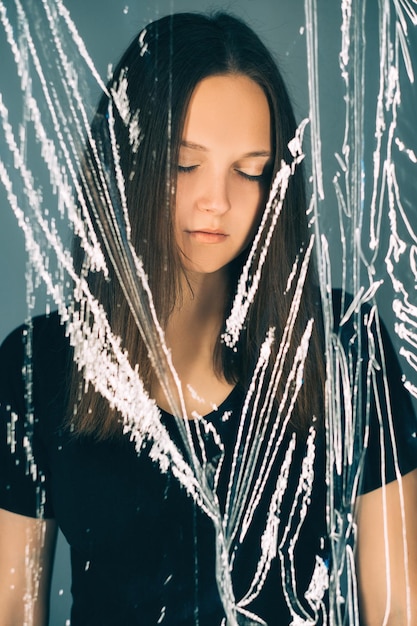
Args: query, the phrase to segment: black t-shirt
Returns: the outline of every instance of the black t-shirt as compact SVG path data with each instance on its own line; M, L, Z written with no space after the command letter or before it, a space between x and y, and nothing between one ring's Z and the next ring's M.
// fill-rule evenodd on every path
M147 444L138 453L128 436L97 443L91 438L74 438L64 424L71 351L57 315L34 318L31 363L32 388L24 385L25 327L18 329L7 338L0 350L0 507L28 516L55 517L71 548L73 608L71 626L191 625L216 626L225 616L216 581L216 531L211 520L181 486L172 471L163 472L149 457ZM233 564L232 576L234 596L240 607L239 624L262 623L253 616L258 616L270 625L288 625L296 615L310 616L312 623L324 623L327 604L325 584L329 562L326 522L326 433L312 429L307 442L288 430L283 437L269 478L244 537L234 537L229 550ZM386 338L384 346L389 362L389 375L400 469L403 474L417 466L415 420L407 394L403 392L398 365L390 343ZM233 455L245 393L237 386L221 406L205 419L216 427L226 450L216 489L222 511L226 507L227 479L235 459ZM379 427L372 429L364 467L363 492L381 486ZM173 417L161 410L161 419L180 451L185 449ZM344 471L334 474L335 506L343 510L343 486L348 478ZM387 446L386 481L395 479L395 462ZM261 591L246 602L242 602L255 579ZM360 449L356 460L347 470L356 473L361 462ZM215 475L218 448L214 445L212 468ZM350 341L350 330L342 334L342 343ZM195 439L198 426L190 425ZM377 412L371 407L371 423ZM26 408L34 407L33 416ZM206 449L210 455L210 440Z

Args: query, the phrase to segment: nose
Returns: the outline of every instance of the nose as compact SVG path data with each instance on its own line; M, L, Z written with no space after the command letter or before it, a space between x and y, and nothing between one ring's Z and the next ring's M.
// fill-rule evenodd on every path
M230 192L227 179L227 175L218 173L214 173L206 176L204 182L201 180L202 186L197 201L197 208L201 211L222 214L227 212L231 207L230 196Z

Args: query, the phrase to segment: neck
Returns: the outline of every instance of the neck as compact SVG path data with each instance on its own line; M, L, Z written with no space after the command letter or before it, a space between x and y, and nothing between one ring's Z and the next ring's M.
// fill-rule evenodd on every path
M206 324L217 322L219 316L223 319L225 305L227 294L227 273L223 270L218 272L207 274L188 273L182 280L182 297L180 303L174 309L168 325L177 323L182 318L194 318L197 323Z
M216 369L214 362L214 353L218 336L222 328L227 292L227 276L225 271L206 275L187 274L182 285L182 298L171 314L165 329L165 335L168 347L171 351L174 366L180 378L188 416L195 410L201 414L210 412L212 404L220 404L228 394L232 387ZM170 410L156 379L152 386L152 392L160 407Z
M182 291L182 296L171 314L165 331L168 344L173 351L173 355L182 353L185 344L204 350L204 352L213 354L215 344L223 322L227 290L227 282L225 272L204 275L190 274L183 278Z

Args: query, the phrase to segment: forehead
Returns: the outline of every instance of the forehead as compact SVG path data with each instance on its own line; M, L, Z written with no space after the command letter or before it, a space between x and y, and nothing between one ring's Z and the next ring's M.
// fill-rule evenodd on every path
M227 145L232 144L237 149L270 149L271 141L271 125L269 105L265 93L258 84L246 76L237 74L213 76L203 79L195 88L190 100L186 115L183 133L183 138L189 142L209 147L219 143Z

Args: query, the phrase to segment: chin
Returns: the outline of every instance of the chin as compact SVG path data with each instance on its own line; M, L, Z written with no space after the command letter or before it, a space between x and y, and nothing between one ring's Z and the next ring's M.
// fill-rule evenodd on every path
M218 264L208 263L204 264L200 263L199 264L195 264L188 262L184 262L183 267L187 274L214 276L217 275L221 276L226 270L228 263L224 264Z

